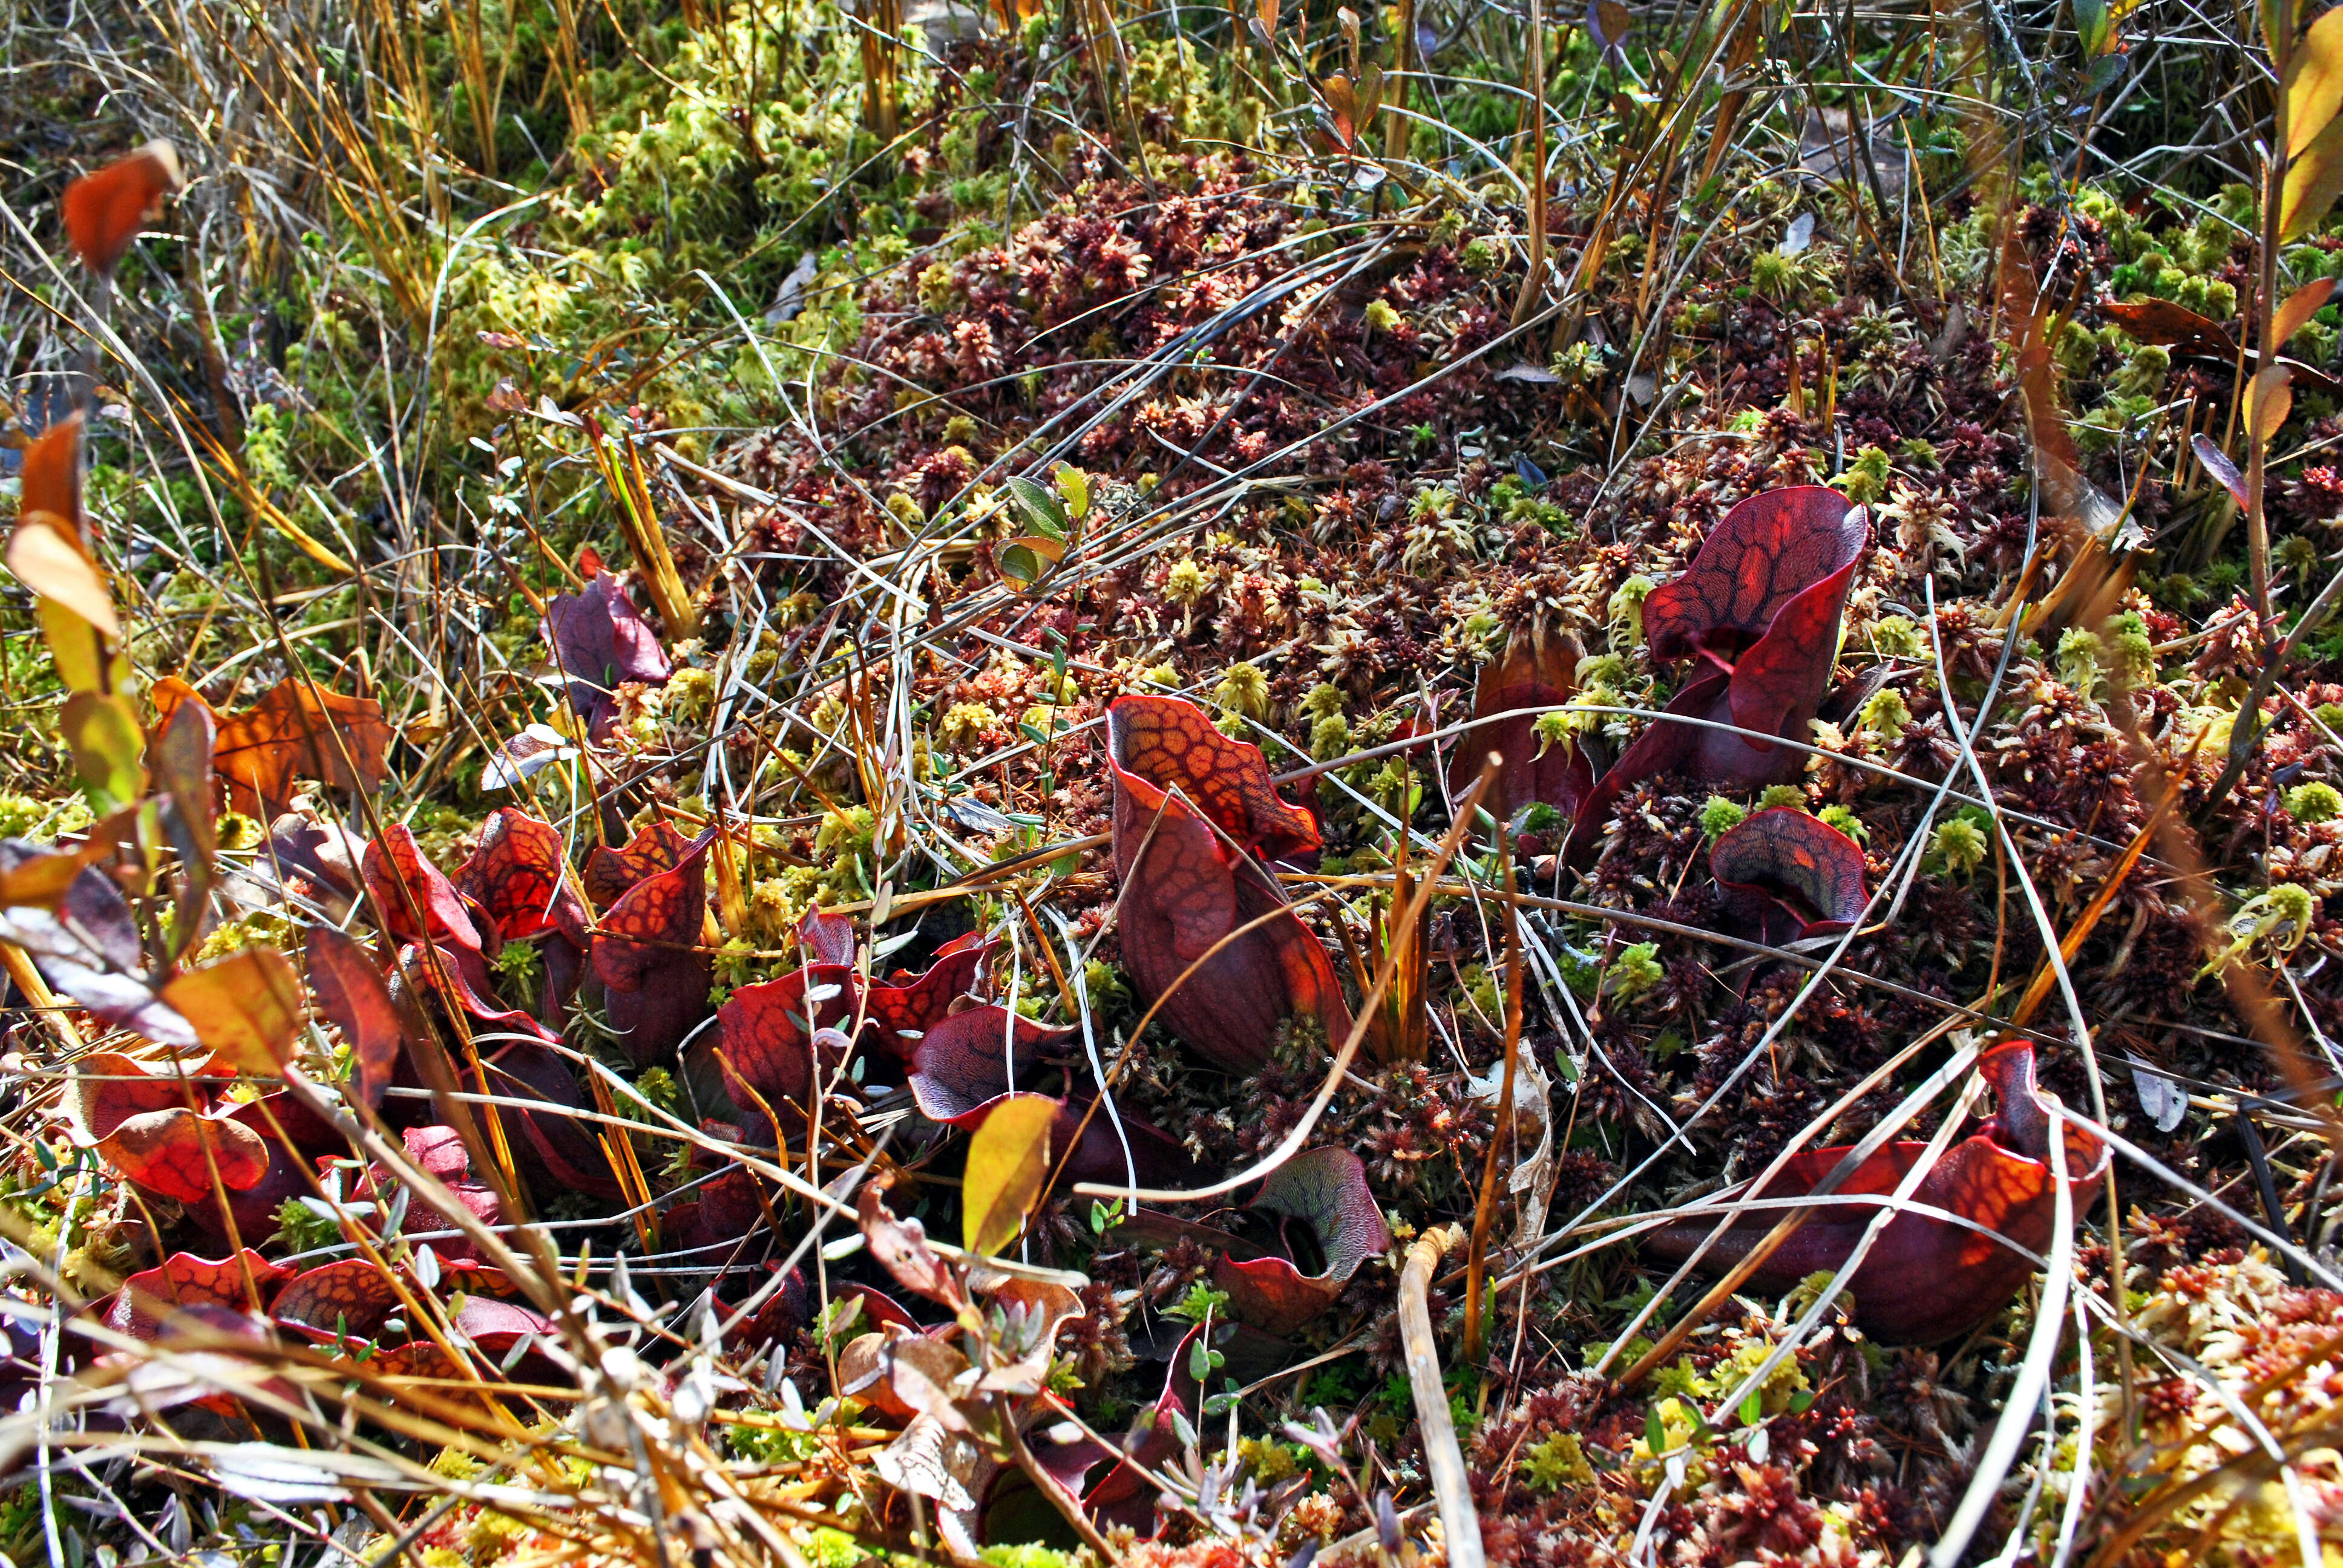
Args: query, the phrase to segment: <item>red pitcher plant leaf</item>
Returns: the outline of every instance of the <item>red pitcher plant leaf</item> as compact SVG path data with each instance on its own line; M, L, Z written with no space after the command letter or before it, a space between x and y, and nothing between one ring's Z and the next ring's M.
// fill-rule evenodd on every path
M468 903L447 877L422 852L408 827L393 822L366 849L361 872L377 904L387 935L402 943L427 941L478 960L483 954L485 940ZM468 976L484 985L484 969Z
M468 1155L458 1131L443 1124L407 1128L402 1134L403 1148L408 1161L447 1188L468 1213L491 1227L502 1223L500 1201L492 1189L472 1180ZM418 1191L411 1201L401 1231L418 1232L459 1229L455 1217L432 1206ZM386 1202L400 1185L385 1167L374 1163L361 1175L353 1194L357 1199ZM453 1243L455 1251L469 1248L468 1241Z
M1574 818L1593 783L1593 771L1584 745L1544 744L1535 732L1539 710L1560 708L1573 696L1583 649L1574 637L1549 630L1541 619L1529 633L1514 632L1500 658L1482 667L1476 678L1472 716L1476 721L1509 712L1516 716L1467 729L1455 747L1447 772L1451 797L1461 799L1477 778L1486 755L1493 750L1504 759L1483 802L1496 821L1508 824L1523 807L1543 801Z
M84 265L93 272L110 275L143 227L161 216L164 199L182 185L181 164L171 143L158 139L66 186L59 204L68 236Z
M774 1110L786 1102L806 1103L814 1083L814 1042L817 1032L825 1038L825 1072L842 1061L850 1044L837 1027L852 1018L854 970L840 964L812 964L769 980L737 988L719 1010L719 1058L728 1093L744 1111L761 1101Z
M270 1164L268 1146L259 1135L232 1117L236 1107L206 1111L193 1108L193 1081L148 1072L138 1061L118 1053L99 1051L83 1060L69 1082L65 1104L82 1142L94 1148L126 1179L184 1203L194 1204L211 1199L216 1168L220 1183L236 1191L252 1189L266 1175Z
M809 962L852 966L856 960L858 945L852 918L815 907L808 910L798 926L800 946Z
M1169 1029L1222 1066L1242 1073L1265 1062L1277 1025L1297 1012L1316 1017L1332 1040L1345 1038L1352 1023L1332 965L1321 940L1288 911L1212 950L1248 921L1281 910L1286 900L1252 851L1276 858L1318 847L1319 831L1308 812L1279 798L1259 749L1222 736L1196 705L1176 699L1124 695L1110 706L1109 756L1114 784L1113 842L1122 890L1120 922L1123 956L1141 996L1156 1003ZM1204 960L1182 984L1181 976L1198 960Z
M173 1253L157 1266L129 1275L103 1312L103 1322L113 1330L142 1341L154 1342L171 1312L206 1307L242 1312L251 1307L255 1290L264 1307L294 1271L247 1248L238 1255L214 1260L185 1252Z
M914 977L899 970L885 983L872 983L864 990L864 1009L869 1026L881 1047L900 1060L913 1060L920 1038L948 1018L953 1001L972 990L982 964L1004 944L980 932L969 932L938 948L930 969Z
M585 891L598 907L609 907L643 880L680 865L692 848L692 842L669 823L659 820L639 829L628 842L620 848L599 844L588 852L582 876Z
M330 693L304 678L287 677L246 711L215 716L217 728L215 769L227 785L230 801L235 809L269 821L287 809L297 779L314 779L340 789L371 792L387 778L386 753L395 736L375 699ZM166 677L155 684L151 695L161 722L166 724L182 702L206 700L183 680Z
M706 1014L714 966L708 953L699 950L706 913L706 854L713 836L702 835L673 868L648 878L624 893L602 916L590 947L592 967L606 985L608 1022L621 1034L627 1053L639 1065L649 1065L669 1056Z
M1925 1343L1958 1338L2007 1306L2036 1270L2035 1258L2049 1246L2056 1205L2045 1097L2036 1089L2032 1047L2021 1041L2001 1045L1980 1059L1977 1069L1994 1087L1999 1110L1945 1155L1915 1190L1911 1201L1956 1218L1906 1211L1891 1219L1851 1281L1856 1323L1882 1341ZM1819 1209L1750 1276L1753 1291L1779 1294L1817 1271L1834 1271L1845 1261L1877 1211L1875 1204L1835 1204L1825 1197ZM1919 1141L1899 1141L1875 1152L1836 1189L1837 1197L1892 1194L1928 1146ZM2068 1124L2064 1161L2079 1214L2110 1155L2102 1141ZM1801 1151L1757 1197L1796 1198L1811 1191L1849 1151L1844 1147ZM1761 1210L1735 1222L1703 1259L1704 1268L1727 1270L1772 1229L1782 1211ZM1644 1249L1672 1261L1687 1257L1714 1227L1714 1221L1686 1217L1643 1237ZM1719 1203L1750 1194L1735 1189L1718 1197Z
M484 1052L488 1094L541 1103L544 1110L522 1110L499 1104L494 1111L509 1129L516 1127L524 1141L518 1150L525 1166L534 1158L549 1181L542 1185L545 1191L578 1191L606 1199L624 1197L624 1190L612 1169L594 1126L578 1114L590 1110L588 1098L561 1058L547 1046L525 1040L503 1043L491 1053Z
M502 808L485 821L477 848L453 879L456 887L479 908L503 940L525 940L555 930L582 950L589 945L589 919L576 883L568 871L563 838L555 827L516 808Z
M616 710L613 689L625 681L663 685L672 669L656 637L616 578L598 571L579 595L557 595L547 601L541 633L568 687L569 703L591 732L600 730Z
M995 1106L1011 1094L1011 1050L1028 1084L1072 1040L1072 1030L1048 1029L994 1005L966 1008L927 1030L917 1049L910 1085L922 1116L970 1132L983 1124ZM1103 1108L1093 1113L1085 1096L1061 1100L1051 1131L1051 1165L1068 1181L1111 1181L1128 1178L1135 1166L1139 1181L1157 1187L1192 1178L1196 1169L1177 1140L1125 1112L1121 1119L1130 1154ZM1012 1042L1009 1030L1012 1016L1016 1032Z
M1760 940L1775 947L1790 940L1844 932L1860 919L1868 900L1864 852L1853 840L1809 813L1793 807L1755 812L1718 838L1710 854L1711 872L1725 894L1726 912L1756 927Z
M1307 1246L1323 1259L1323 1267L1305 1272L1291 1253L1241 1261L1223 1253L1214 1265L1214 1282L1231 1295L1231 1311L1242 1321L1279 1336L1295 1332L1329 1307L1363 1262L1389 1250L1393 1243L1357 1156L1345 1149L1322 1148L1297 1154L1271 1174L1249 1206L1255 1213L1277 1217L1282 1241L1291 1226L1305 1228Z
M339 1029L352 1053L351 1090L355 1099L370 1109L377 1108L397 1068L404 1033L379 967L358 942L332 926L311 926L305 940L309 980L322 1015Z
M377 1262L362 1257L338 1260L310 1268L287 1282L269 1305L269 1315L277 1322L329 1342L340 1335L372 1342L404 1305L397 1282Z
M1709 534L1688 568L1648 596L1643 621L1654 657L1666 661L1694 658L1729 676L1725 702L1714 716L1759 734L1803 740L1823 698L1836 658L1839 626L1853 573L1869 540L1869 515L1827 487L1799 487L1755 495L1733 508ZM1706 779L1758 784L1782 781L1803 771L1803 756L1758 740L1704 729L1696 739L1696 771Z

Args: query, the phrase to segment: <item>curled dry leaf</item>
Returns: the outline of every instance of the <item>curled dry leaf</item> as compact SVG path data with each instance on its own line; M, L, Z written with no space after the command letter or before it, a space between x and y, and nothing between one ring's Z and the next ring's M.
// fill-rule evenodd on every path
M1720 837L1710 851L1711 872L1725 893L1727 914L1755 928L1759 940L1770 945L1845 931L1860 918L1868 900L1864 852L1853 840L1805 811L1793 807L1756 812Z
M386 752L395 736L375 699L330 693L304 677L287 677L246 711L215 716L217 725L216 772L226 781L231 805L239 811L270 820L287 810L297 779L318 779L338 789L370 792L387 777ZM195 689L175 677L156 681L150 695L161 719L166 723L181 702L204 700Z
M1250 1070L1265 1061L1279 1022L1297 1012L1317 1018L1330 1040L1343 1040L1352 1022L1331 962L1320 940L1293 915L1255 852L1275 859L1319 846L1319 830L1308 812L1279 798L1259 749L1222 736L1196 705L1176 699L1124 695L1109 709L1109 758L1114 783L1113 843L1122 890L1120 921L1123 956L1140 991L1180 1037L1232 1072ZM1225 942L1241 926L1273 911L1273 919Z
M958 1314L970 1303L963 1276L927 1243L923 1225L916 1219L898 1219L886 1204L884 1181L866 1181L857 1198L859 1222L872 1256L902 1287Z
M161 216L165 197L179 189L183 182L179 159L171 143L156 139L94 173L71 182L59 202L68 237L84 265L95 273L110 274L145 226Z
M664 684L672 669L655 635L616 578L598 570L580 595L556 595L548 601L540 631L562 676L566 678L569 703L590 733L600 731L616 712L613 689L626 681Z
M2046 1098L2036 1089L2032 1047L2014 1041L1986 1053L1977 1066L1995 1089L1999 1110L1945 1155L1915 1190L1911 1201L1958 1217L1951 1220L1907 1211L1891 1220L1851 1281L1856 1322L1885 1342L1934 1342L1962 1335L2003 1310L2035 1271L2033 1258L2050 1243L2056 1201ZM1781 1293L1817 1271L1834 1271L1845 1261L1878 1209L1873 1204L1835 1204L1828 1199L1750 1278L1754 1291ZM1920 1141L1898 1141L1875 1152L1837 1187L1835 1197L1891 1194L1928 1147ZM1801 1151L1761 1194L1737 1189L1718 1196L1717 1203L1743 1197L1795 1198L1809 1193L1851 1151L1842 1147ZM2085 1206L2110 1153L2103 1142L2068 1123L2064 1159L2078 1211ZM1702 1261L1718 1271L1735 1263L1782 1216L1776 1210L1757 1211L1735 1222ZM1714 1220L1686 1217L1643 1237L1644 1250L1674 1261L1687 1257L1714 1227Z
M99 1052L84 1059L70 1081L65 1102L80 1142L94 1149L126 1178L163 1195L191 1205L208 1201L213 1196L215 1169L220 1183L236 1191L255 1188L269 1171L268 1144L249 1127L232 1118L236 1107L202 1111L191 1080L150 1074L139 1062L116 1052Z

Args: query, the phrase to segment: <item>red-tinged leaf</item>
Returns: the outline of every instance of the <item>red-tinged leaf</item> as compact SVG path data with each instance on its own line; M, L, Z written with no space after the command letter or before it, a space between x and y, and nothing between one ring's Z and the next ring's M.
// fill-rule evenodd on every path
M2279 307L2273 322L2273 341L2282 347L2293 337L2328 301L2337 286L2337 278L2321 276L2294 291Z
M607 908L643 880L678 867L690 851L693 842L663 820L639 829L623 849L598 845L588 853L582 878L586 892L597 907Z
M923 1228L918 1220L896 1218L885 1202L885 1182L875 1181L865 1183L858 1198L859 1221L872 1256L904 1288L956 1313L970 1302L960 1274L928 1245Z
M287 810L297 779L317 779L342 789L371 791L387 779L386 750L396 737L375 699L345 696L316 688L307 678L287 677L245 711L217 716L216 769L227 784L231 804L239 811L270 820ZM167 722L181 702L205 700L182 680L167 678L156 682L150 695L162 722Z
M457 1130L440 1124L406 1129L401 1137L407 1159L447 1187L467 1212L487 1225L501 1224L501 1203L492 1189L471 1179L468 1159ZM418 1191L411 1201L402 1230L403 1234L458 1229L457 1216L434 1206ZM373 1164L363 1173L354 1196L387 1203L402 1186L382 1165Z
M1050 1171L1051 1131L1063 1106L1059 1100L1038 1093L1011 1093L993 1102L971 1138L962 1186L963 1244L970 1251L988 1256L1001 1251L1022 1230L1025 1217L1038 1201Z
M180 188L183 176L176 150L168 141L156 140L99 170L68 184L59 204L68 236L85 266L97 273L111 273L144 226L161 216L165 197Z
M933 1121L967 1129L975 1126L969 1114L1011 1089L1011 1066L1029 1087L1045 1067L1061 1061L1073 1036L1071 1030L1041 1025L997 1005L980 1005L953 1014L927 1030L914 1053L910 1085L922 1114Z
M1271 1174L1249 1208L1307 1226L1326 1265L1316 1273L1304 1274L1287 1255L1240 1261L1223 1255L1214 1264L1214 1283L1231 1295L1231 1310L1240 1320L1275 1335L1293 1333L1329 1307L1363 1262L1387 1251L1393 1243L1356 1155L1346 1150L1322 1147L1294 1157Z
M271 1318L328 1342L339 1332L361 1341L374 1341L388 1320L400 1312L404 1305L397 1283L382 1266L367 1258L349 1258L309 1268L286 1283L268 1308Z
M590 732L598 731L615 713L614 688L626 681L662 684L670 677L670 666L654 633L614 577L598 571L580 595L558 595L548 600L540 631L560 672L567 678L569 701Z
M199 1113L191 1083L175 1077L148 1073L136 1060L116 1053L99 1052L82 1060L68 1085L66 1108L81 1142L94 1147L124 1178L190 1205L209 1199L213 1191L212 1170L216 1164L221 1182L233 1191L249 1190L268 1172L268 1146L250 1129L226 1118L233 1111Z
M292 1276L293 1271L247 1249L238 1255L213 1261L186 1252L174 1253L157 1266L129 1275L106 1307L103 1319L108 1327L141 1341L154 1342L172 1312L208 1307L241 1312L249 1308L256 1290L261 1305L268 1304L280 1283Z
M1215 824L1239 845L1277 857L1318 846L1317 828L1307 812L1278 798L1259 749L1222 736L1195 705L1175 699L1124 696L1109 709L1110 759L1114 783L1113 840L1122 890L1121 929L1124 959L1143 997L1162 1003L1161 1017L1171 1030L1226 1069L1244 1072L1263 1063L1279 1022L1296 1012L1315 1016L1333 1040L1346 1037L1352 1020L1321 940L1288 911L1221 946L1239 927L1284 906L1283 895L1258 861L1214 831Z
M638 990L651 970L673 963L699 943L705 915L705 857L710 839L703 837L677 866L637 883L604 913L592 938L591 957L596 971L608 987L619 991Z
M31 954L36 968L52 989L100 1019L160 1044L192 1048L200 1043L192 1025L161 1000L141 973L144 956L140 930L118 886L102 869L90 865L73 877L57 909L21 908L6 910L4 934Z
M2238 351L2236 338L2226 326L2172 301L2148 298L2126 303L2109 302L2100 306L2101 313L2137 341L2177 348L2185 354L2235 364Z
M1716 839L1710 855L1712 874L1727 894L1727 912L1755 926L1760 940L1775 946L1789 940L1843 932L1859 920L1867 902L1864 853L1853 840L1804 810L1782 808L1755 813Z
M322 1015L337 1027L353 1052L352 1091L356 1099L370 1109L377 1108L396 1070L404 1035L399 1019L379 968L358 942L333 927L311 927L306 937L306 955L310 982Z
M0 909L34 908L53 909L65 899L74 880L85 867L106 852L108 846L100 839L93 838L58 851L21 839L0 839Z
M524 940L556 930L581 950L589 946L588 916L574 879L568 875L562 837L554 826L515 808L502 808L485 822L478 847L453 879L456 887L478 905L503 940Z
M1448 768L1451 797L1460 799L1478 776L1487 754L1494 750L1504 759L1483 803L1498 823L1509 823L1521 809L1536 801L1552 805L1567 816L1575 816L1594 779L1584 746L1544 745L1535 732L1538 713L1530 712L1467 730L1458 740ZM1542 621L1532 634L1514 633L1500 658L1482 667L1475 682L1473 718L1477 720L1523 709L1552 709L1566 704L1575 689L1575 672L1584 651L1576 639L1564 633L1547 634Z
M2000 1111L1947 1152L1917 1187L1911 1201L1972 1221L1984 1231L1906 1211L1891 1220L1852 1279L1856 1322L1883 1341L1927 1343L1962 1336L2004 1309L2034 1272L2034 1264L1998 1238L2038 1254L2047 1250L2055 1220L2056 1191L2048 1154L2048 1121L2034 1081L2031 1047L2018 1041L1986 1053L1977 1066L1994 1085ZM1877 1205L1832 1204L1828 1199L1750 1278L1751 1294L1786 1292L1809 1274L1841 1267L1877 1211ZM1905 1140L1879 1151L1841 1183L1837 1196L1891 1194L1926 1149L1925 1142ZM2109 1152L2098 1140L2068 1124L2065 1160L2078 1214L2088 1206ZM1760 1196L1790 1199L1810 1193L1849 1151L1835 1147L1798 1153ZM1729 1268L1775 1225L1782 1211L1760 1211L1735 1223L1702 1261L1713 1271ZM1685 1218L1643 1237L1644 1249L1672 1261L1686 1257L1713 1227L1714 1221Z
M208 1193L200 1201L185 1206L189 1224L209 1242L223 1249L272 1234L277 1229L283 1202L314 1193L318 1158L347 1153L347 1146L331 1126L316 1117L292 1093L279 1091L254 1101L224 1105L225 1120L251 1131L266 1150L267 1167L258 1181L248 1187Z
M471 1296L452 1321L452 1327L476 1348L494 1361L524 1338L548 1336L555 1331L552 1320L533 1309L517 1302L488 1296Z
M1618 0L1591 0L1585 11L1585 25L1599 51L1616 50L1634 27L1634 15Z
M85 549L81 494L80 446L84 422L78 412L51 425L21 453L19 516L44 514L64 519L72 532L75 549Z
M162 999L191 1022L203 1044L214 1052L207 1070L231 1075L277 1076L292 1057L307 1018L299 979L284 954L270 947L252 947L203 968L181 973L163 987Z
M577 1191L605 1199L621 1198L625 1191L612 1170L593 1125L577 1115L589 1109L588 1100L564 1061L548 1048L529 1040L499 1045L487 1059L488 1094L544 1104L546 1110L524 1110L500 1105L494 1110L510 1130L518 1123L524 1164L532 1154L548 1179L548 1191Z
M2249 505L2244 476L2209 436L2199 432L2192 437L2192 449L2207 472L2229 493L2241 508Z
M900 970L890 983L873 983L865 990L864 1009L869 1026L883 1048L898 1060L911 1060L920 1036L948 1018L952 1002L973 988L980 968L1003 944L971 931L939 948L930 969L916 977L905 977Z
M814 907L808 910L797 927L801 949L809 962L851 967L856 962L857 942L852 918Z
M367 847L361 870L388 936L402 943L423 941L479 954L485 940L467 905L451 882L421 851L409 829L403 824L386 824L381 836Z
M760 1101L776 1110L785 1102L806 1103L814 1080L813 1042L815 1030L830 1030L842 1058L843 1036L836 1034L836 1026L851 1019L854 971L840 965L817 964L787 973L776 980L737 988L719 1010L719 1058L729 1095L745 1110Z

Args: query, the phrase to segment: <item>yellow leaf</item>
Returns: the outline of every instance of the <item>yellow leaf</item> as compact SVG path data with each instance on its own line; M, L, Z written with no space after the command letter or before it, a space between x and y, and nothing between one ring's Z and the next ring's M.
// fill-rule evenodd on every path
M2298 155L2328 127L2343 107L2343 15L2331 10L2319 17L2296 46L2289 59L2285 97L2288 120L2288 148L2289 158Z
M96 567L71 537L64 521L46 512L35 512L24 517L9 544L5 558L8 569L23 583L37 594L65 606L115 641L121 639L121 630L109 589Z
M146 775L140 760L144 748L144 730L129 702L123 697L79 690L67 699L60 718L60 728L72 752L83 782L112 808L135 801L144 791Z
M2330 118L2306 147L2288 162L2281 201L2281 239L2292 240L2316 227L2343 193L2343 118Z
M289 1060L306 1018L297 975L285 955L271 948L255 947L208 966L182 974L164 987L162 999L186 1018L203 1044L213 1051L213 1064L242 1075L277 1076Z
M2291 373L2286 366L2273 365L2257 373L2249 386L2247 422L2248 434L2258 442L2266 444L2275 436L2291 410Z
M977 1130L970 1144L963 1181L964 1243L969 1250L988 1256L1001 1251L1022 1229L1025 1217L1039 1199L1048 1173L1051 1127L1061 1107L1057 1100L1040 1094L1015 1093L1001 1098Z

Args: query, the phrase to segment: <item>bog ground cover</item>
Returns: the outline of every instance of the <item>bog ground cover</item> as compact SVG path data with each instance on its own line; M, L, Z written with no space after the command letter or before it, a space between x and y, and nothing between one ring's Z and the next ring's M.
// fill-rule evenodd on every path
M0 231L8 538L0 598L0 832L1 1550L11 1562L1222 1568L1278 1564L2290 1563L2342 1555L2342 960L2343 546L2343 16L2300 7L1648 5L1123 6L682 0L106 4L10 14Z

